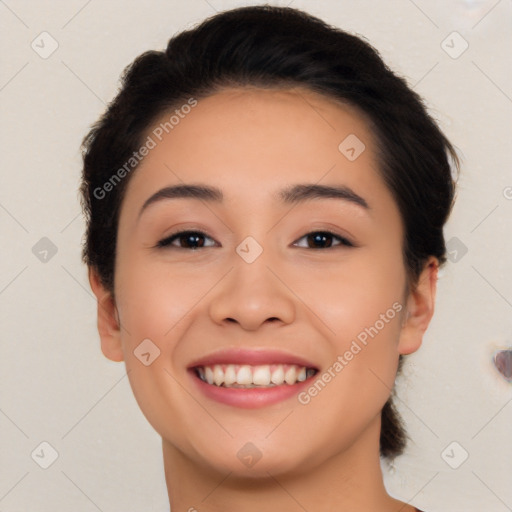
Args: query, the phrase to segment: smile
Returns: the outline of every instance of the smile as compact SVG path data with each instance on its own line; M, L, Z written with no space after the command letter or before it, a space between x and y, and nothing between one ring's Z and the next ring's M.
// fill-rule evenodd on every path
M257 349L237 348L227 348L210 354L191 362L186 368L192 380L192 386L206 399L235 408L252 409L268 406L291 399L296 396L309 385L314 377L319 371L319 366L307 359L291 353L274 349L261 348Z
M197 376L204 382L218 387L250 389L253 388L266 388L284 385L292 386L309 378L315 375L317 371L316 369L309 367L292 364L271 364L259 365L237 364L214 364L216 365L198 366L194 368Z

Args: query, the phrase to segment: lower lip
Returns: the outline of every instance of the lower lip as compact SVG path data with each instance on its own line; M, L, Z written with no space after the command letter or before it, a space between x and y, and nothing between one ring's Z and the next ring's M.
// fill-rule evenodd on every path
M191 375L199 390L207 397L218 402L231 406L248 409L254 409L277 403L293 397L310 384L315 375L301 382L291 385L286 384L269 387L253 388L231 388L213 385L208 384L199 378L194 370L190 370Z

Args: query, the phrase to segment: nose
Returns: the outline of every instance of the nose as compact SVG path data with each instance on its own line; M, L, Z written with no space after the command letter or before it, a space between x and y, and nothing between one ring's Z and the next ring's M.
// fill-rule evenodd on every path
M265 251L255 261L249 263L235 255L233 267L215 288L213 297L210 303L209 312L212 321L219 325L236 323L243 329L249 331L258 330L264 323L289 324L295 320L296 312L296 305L293 292L290 288L283 273L275 264L271 265L266 260Z

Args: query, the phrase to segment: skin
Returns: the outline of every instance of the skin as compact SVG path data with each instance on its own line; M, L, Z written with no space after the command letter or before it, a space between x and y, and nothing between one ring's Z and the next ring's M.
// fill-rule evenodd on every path
M94 269L89 269L90 284L98 300L98 326L103 354L111 360L125 362L133 392L146 418L161 436L166 478L172 512L243 510L409 512L415 509L385 492L379 460L380 412L393 387L399 355L416 351L434 312L438 261L432 256L425 266L415 290L405 296L406 271L402 257L403 224L396 204L378 173L373 136L365 119L356 109L304 89L266 90L246 87L227 89L201 100L145 158L130 179L120 213L116 254L114 298L103 288ZM186 368L193 360L225 347L278 348L311 360L322 372L329 368L364 328L374 324L396 301L404 307L306 406L299 403L296 396L279 403L256 409L241 409L210 400L196 389ZM293 206L282 204L271 194L296 182L349 186L371 206L369 212L340 199L315 199ZM190 198L159 201L137 215L146 199L164 186L198 182L222 188L225 203L217 204ZM155 248L156 243L179 228L205 231L209 237L199 239L206 247L193 251L177 239L173 248ZM337 148L348 134L355 134L367 147L355 161L349 161ZM146 337L159 347L160 356L146 367L132 353ZM261 245L263 253L250 265L234 250L249 235ZM323 244L308 243L307 233L328 230L348 238L356 247L343 246L335 237ZM262 458L250 468L242 464L236 453L249 441L257 446Z

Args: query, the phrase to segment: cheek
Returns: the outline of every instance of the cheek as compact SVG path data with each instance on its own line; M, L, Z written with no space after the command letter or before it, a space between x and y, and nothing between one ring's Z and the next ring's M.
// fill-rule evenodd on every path
M294 291L322 321L326 334L338 349L343 349L347 342L377 322L381 327L381 315L386 315L385 320L393 320L404 306L403 301L403 291L405 283L405 271L399 251L385 253L360 247L354 255L340 262L308 269L304 268L293 277Z
M191 407L189 394L184 389L183 358L179 351L184 347L180 340L185 336L191 313L211 286L212 277L195 273L192 281L189 273L169 271L168 265L149 264L136 257L127 257L118 264L116 277L118 284L116 291L121 321L125 327L121 336L127 371L133 393L141 410L148 421L160 435L174 439L176 443L185 438L187 429L184 422L175 420Z
M125 319L128 331L139 336L164 340L167 344L174 339L188 313L199 303L213 283L212 276L205 272L201 272L190 267L184 268L171 268L167 263L152 263L146 259L128 258L119 265L118 272L118 286L119 306L121 320Z
M401 312L405 306L403 302L403 290L405 283L405 271L399 251L373 251L361 249L346 265L333 266L327 274L305 275L298 293L307 297L307 305L316 314L310 316L313 322L316 316L322 320L322 327L330 346L330 365L334 365L339 355L343 358L334 373L343 377L332 380L336 382L332 387L333 397L345 396L350 401L346 391L358 388L361 397L366 397L367 403L377 405L384 403L394 383L399 356L397 348L401 325Z
M317 378L320 382L304 395L302 403L310 401L312 409L319 411L331 411L332 419L332 431L327 435L338 436L340 444L355 435L378 414L387 400L394 385L399 356L397 347L401 326L401 312L404 306L402 294L405 276L405 272L399 259L380 259L361 256L358 262L350 267L333 273L319 285L314 286L308 304L329 328L326 336L329 342L330 358ZM345 426L346 438L336 433L336 427L339 423Z

